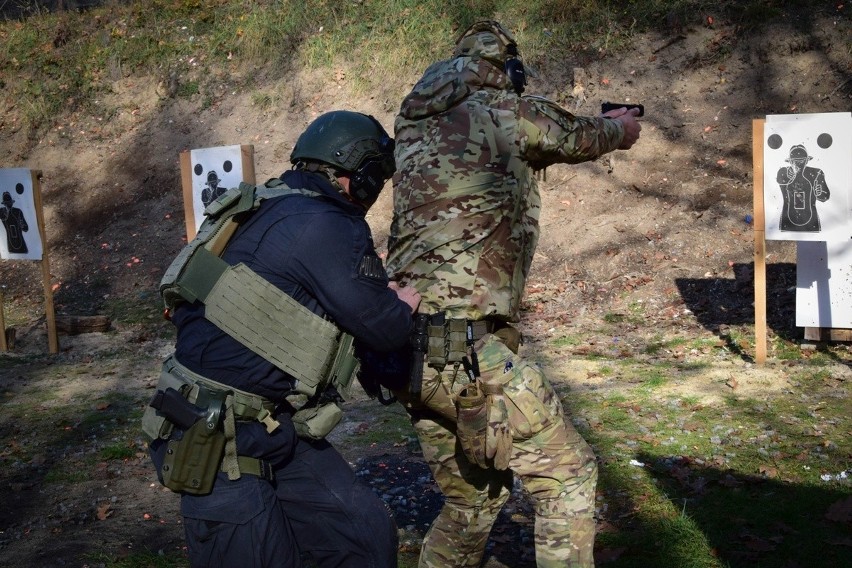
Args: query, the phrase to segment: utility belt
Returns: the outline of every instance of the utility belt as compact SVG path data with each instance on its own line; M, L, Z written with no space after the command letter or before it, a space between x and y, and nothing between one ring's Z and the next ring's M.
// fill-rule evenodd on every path
M411 340L413 355L409 390L412 395L419 396L421 391L424 359L428 366L440 372L449 364L460 365L466 360L475 342L487 334L509 327L505 322L490 318L475 320L460 318L446 318L445 311L432 314L416 314L415 325Z
M497 372L493 360L495 351L501 354L517 354L522 335L517 329L502 321L491 319L478 320L448 319L440 314L418 316L416 324L410 391L417 401L421 396L424 363L440 372L451 362L457 371L452 374L454 382L459 368L463 367L465 380L461 389L457 391L445 385L430 385L427 405L441 414L456 421L456 432L460 447L469 461L483 468L507 469L512 455L513 439L510 427L507 398L503 393L508 371L512 369L511 358L506 358L502 372ZM489 334L494 335L485 341L489 355L481 372L478 351L474 348L477 341Z
M156 393L143 414L142 427L144 432L152 441L159 440L167 445L163 462L159 472L162 484L174 491L196 494L209 494L219 470L225 472L231 480L238 479L244 473L272 480L272 470L270 465L259 459L237 455L236 442L236 421L256 420L262 423L270 434L281 425L273 416L275 404L261 396L230 387L192 372L171 356L164 361Z

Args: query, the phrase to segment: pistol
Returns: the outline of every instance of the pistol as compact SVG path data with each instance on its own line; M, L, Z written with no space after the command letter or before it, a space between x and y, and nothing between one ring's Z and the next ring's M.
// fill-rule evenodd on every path
M164 391L158 391L149 405L157 410L171 422L180 429L185 431L198 421L205 418L206 414L205 410L200 408L186 400L178 391L172 388L168 388Z
M613 103L609 102L604 102L601 106L601 110L602 114L616 109L623 108L631 109L636 108L640 111L638 115L640 117L644 116L644 106L641 104Z

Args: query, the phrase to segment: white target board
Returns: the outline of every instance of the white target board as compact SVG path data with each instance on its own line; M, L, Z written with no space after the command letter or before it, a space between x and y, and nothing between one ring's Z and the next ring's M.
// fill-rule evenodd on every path
M767 116L764 132L764 182L765 238L769 240L848 242L852 236L852 215L850 211L850 197L852 193L852 113L821 113L821 114L775 115Z
M829 242L797 242L796 326L803 327L852 329L852 242L843 243Z
M34 197L33 175L31 170L22 168L0 169L0 220L3 232L0 236L0 258L7 260L42 260L43 251L36 210L36 201Z
M233 145L190 150L181 153L181 168L188 241L193 238L204 219L204 210L213 201L231 188L238 187L241 182L255 183L254 158L253 145Z
M852 328L852 113L811 114L767 116L764 131L764 184L765 234L767 240L797 240L796 325L800 327L845 329Z

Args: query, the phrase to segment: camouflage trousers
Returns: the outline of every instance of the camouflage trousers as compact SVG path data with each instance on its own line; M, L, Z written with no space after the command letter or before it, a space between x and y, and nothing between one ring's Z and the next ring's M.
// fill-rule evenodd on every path
M533 499L535 510L535 548L537 567L542 568L593 567L594 506L597 465L590 447L565 417L561 402L540 368L520 358L494 335L486 335L475 346L482 376L502 381L512 441L509 469L483 468L469 461L460 447L457 431L454 398L469 382L463 371L448 369L441 373L426 368L420 401L400 399L410 412L425 458L445 498L445 505L425 536L419 562L419 568L470 568L480 566L491 527L510 493L515 475Z

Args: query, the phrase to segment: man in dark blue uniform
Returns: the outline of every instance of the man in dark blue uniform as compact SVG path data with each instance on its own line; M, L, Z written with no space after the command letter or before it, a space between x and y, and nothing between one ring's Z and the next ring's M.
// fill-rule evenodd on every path
M300 555L307 554L320 566L363 568L397 566L397 529L387 506L368 488L358 483L350 466L326 440L298 437L292 419L295 409L289 402L296 381L292 376L209 321L204 304L198 301L177 304L170 318L178 329L174 361L182 371L272 402L277 425L271 432L258 420L236 420L236 454L260 460L260 475L243 472L236 480L219 470L211 491L205 495L182 492L181 507L192 566L300 567ZM374 247L365 214L394 170L392 139L372 116L337 110L318 117L299 138L290 158L294 168L265 186L283 185L291 190L288 194L267 199L244 217L220 257L229 265L243 264L308 309L377 352L398 349L407 342L419 297L416 291L390 283ZM161 476L167 440L156 440L151 444L152 456Z

